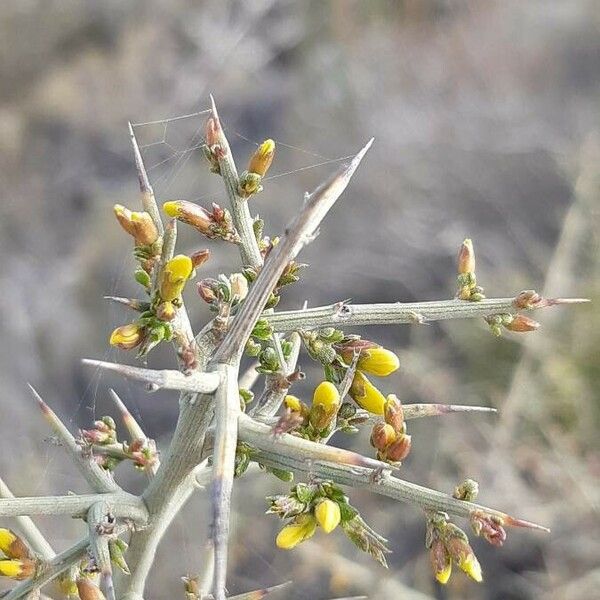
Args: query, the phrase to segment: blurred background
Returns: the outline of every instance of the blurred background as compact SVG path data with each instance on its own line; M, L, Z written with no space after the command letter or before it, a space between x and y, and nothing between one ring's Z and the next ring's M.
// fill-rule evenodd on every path
M209 93L214 94L240 169L257 143L270 136L279 143L271 179L251 207L267 220L267 232L276 235L300 207L303 192L312 188L373 135L377 140L346 193L323 224L319 238L301 256L312 267L284 296L280 307L315 306L349 298L356 302L450 299L454 293L456 251L465 236L473 237L478 261L477 275L488 296L508 296L532 287L548 296L598 297L600 289L599 216L600 176L600 3L596 0L530 0L262 1L183 0L95 1L5 0L0 5L0 229L0 295L4 308L0 326L1 436L0 473L17 496L87 491L85 483L52 439L25 387L30 381L74 431L112 410L106 391L113 385L152 437L165 448L177 417L176 394L154 394L81 365L82 356L133 362L133 356L107 347L108 333L131 316L102 296L135 294L130 241L115 222L111 208L117 202L133 208L140 202L126 122L149 123L135 128L158 200L225 201L220 180L209 173L199 148ZM483 565L485 582L478 586L457 572L445 589L433 582L424 545L424 518L416 508L354 491L350 496L368 522L390 539L389 572L353 548L341 533L317 536L293 552L274 551L277 518L264 515L266 496L288 488L272 476L247 475L236 485L229 589L233 593L294 579L294 585L278 597L309 600L364 594L373 599L534 599L587 600L597 596L600 583L600 402L600 314L593 304L536 313L543 326L537 333L493 338L482 321L450 321L428 326L403 326L359 332L399 352L402 368L380 386L405 401L494 405L499 416L456 415L408 423L414 447L401 472L408 480L449 492L467 475L479 481L481 502L553 528L550 535L514 529L500 550L474 538L473 545ZM181 598L179 576L199 571L200 548L206 536L206 495L196 494L163 542L148 588L150 598ZM182 226L179 242L182 252L209 246L214 252L204 276L238 270L236 248L206 242ZM82 535L83 523L43 517L37 521L59 551ZM210 316L190 287L186 301L197 330ZM294 392L307 397L319 374L305 355L299 361L309 376ZM121 467L118 480L136 492L144 483L143 476ZM175 364L168 347L150 355L150 366ZM339 442L370 452L366 434Z

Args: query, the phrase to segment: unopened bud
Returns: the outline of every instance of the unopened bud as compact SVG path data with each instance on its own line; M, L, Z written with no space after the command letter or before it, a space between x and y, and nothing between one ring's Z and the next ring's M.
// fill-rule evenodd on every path
M375 424L372 430L370 441L371 445L380 451L383 451L396 440L396 433L391 425L383 422L380 422Z
M192 600L201 599L201 594L198 581L198 577L184 576L182 579L184 585L184 589L187 599Z
M104 595L98 587L88 578L84 577L79 577L76 582L78 592L80 600L106 600Z
M386 400L382 393L375 387L361 371L356 371L350 389L348 393L360 407L374 414L383 415L384 407Z
M232 297L237 297L238 302L244 300L248 293L248 282L245 276L241 273L233 273L229 278Z
M164 267L161 275L160 294L161 299L166 302L180 301L182 291L188 279L191 276L193 268L191 259L187 256L182 254L171 258Z
M215 118L211 116L207 120L205 126L205 139L207 146L211 149L218 144L218 134L219 128Z
M406 458L409 454L411 449L411 436L406 434L400 434L397 438L385 451L382 455L387 460L393 462L400 462Z
M219 282L212 278L206 278L197 283L197 289L200 296L203 300L209 304L213 303L217 300L218 296L218 290Z
M332 532L338 525L341 519L341 514L339 506L337 503L329 499L321 500L316 507L314 513L316 519L318 523L325 532L328 533Z
M115 204L113 208L116 217L124 230L134 237L136 245L151 245L155 243L159 236L157 228L149 214L145 212L133 212L121 205Z
M137 347L143 340L143 329L136 323L121 326L115 329L111 334L109 341L110 345L128 350Z
M205 249L194 252L190 257L194 269L197 269L209 260L211 254L209 249Z
M331 382L325 381L319 384L315 390L313 397L313 401L309 416L310 424L317 430L323 430L333 423L336 417L340 404L340 397L337 389Z
M156 310L156 314L157 318L163 321L167 322L172 321L175 317L177 309L173 303L167 301L159 304Z
M357 365L358 369L372 375L384 377L389 375L399 368L399 360L396 354L382 347L375 347L377 348L368 349L361 352Z
M540 323L524 315L519 314L514 316L514 318L508 322L503 323L504 327L508 330L514 332L529 332L537 330L540 326Z
M470 545L466 536L462 530L451 523L449 523L446 530L444 542L447 550L452 560L468 575L474 580L478 582L482 582L482 574L481 567Z
M250 173L254 173L264 177L271 165L274 157L275 147L275 142L271 139L267 139L259 146L250 159L247 170Z
M7 557L13 559L20 559L31 558L31 554L28 548L21 538L15 533L12 530L4 528L0 528L0 551Z
M201 206L191 202L182 200L180 201L168 201L163 204L163 210L169 217L174 218L193 227L203 234L209 237L213 237L212 232L213 218L210 212L205 209Z
M472 240L468 238L463 241L463 242L459 250L457 262L458 269L458 273L462 275L475 272L475 255Z
M444 585L447 583L450 577L452 569L452 560L441 539L437 538L433 540L430 550L430 559L433 572L435 577L438 582Z
M477 497L479 490L479 485L475 480L471 479L466 479L459 485L455 489L452 497L469 502L474 502Z
M402 404L395 394L389 394L387 397L384 407L384 418L386 423L390 424L396 433L404 433L405 427L404 416Z
M6 559L0 560L0 576L4 576L13 579L21 581L30 578L35 574L36 564L34 560L29 558L22 559Z

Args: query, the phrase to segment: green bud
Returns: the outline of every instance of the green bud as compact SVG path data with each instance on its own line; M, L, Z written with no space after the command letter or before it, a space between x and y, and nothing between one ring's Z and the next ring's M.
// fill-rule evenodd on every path
M141 269L136 269L134 275L135 281L146 288L150 288L151 284L151 279L149 274L145 270Z

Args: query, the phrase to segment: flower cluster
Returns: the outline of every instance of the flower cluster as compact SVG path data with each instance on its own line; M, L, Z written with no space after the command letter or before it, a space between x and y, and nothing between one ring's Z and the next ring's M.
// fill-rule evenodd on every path
M0 575L17 580L23 580L32 577L35 573L38 566L38 561L21 538L10 529L0 528L0 551L3 556L0 560Z
M280 548L289 550L313 536L319 527L327 534L335 530L339 525L350 540L362 550L374 557L377 561L386 566L385 554L389 552L385 539L375 532L364 522L356 508L349 504L349 499L333 482L325 481L317 483L298 484L291 489L289 494L267 498L270 504L267 513L277 515L283 519L288 519L288 523L281 529L276 538L276 545Z
M430 558L433 572L437 581L443 584L447 584L452 572L452 565L455 564L470 577L479 583L483 579L480 565L469 543L467 536L460 528L449 521L446 513L438 512L430 515L427 523L426 546L430 551Z
M384 410L384 421L377 422L373 427L370 440L373 447L377 449L377 458L384 461L394 464L398 464L407 457L410 452L411 446L411 436L406 434L406 424L404 420L403 412L401 403L395 395L390 394L385 401Z
M136 469L148 471L158 462L158 453L154 440L146 438L138 438L128 442L119 442L117 438L115 421L109 416L105 416L100 420L95 421L92 429L84 429L80 430L78 442L82 447L93 455L95 461L105 470L112 471L124 460L130 460Z

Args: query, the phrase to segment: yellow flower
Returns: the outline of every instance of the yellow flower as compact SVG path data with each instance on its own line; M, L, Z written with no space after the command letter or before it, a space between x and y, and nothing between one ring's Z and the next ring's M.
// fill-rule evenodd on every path
M20 580L27 579L33 575L35 571L35 562L30 559L16 560L18 559L7 559L3 560L0 560L0 575L13 579Z
M260 175L262 178L266 174L273 160L275 148L275 142L271 139L267 139L260 145L250 159L247 170L250 173L254 173Z
M294 412L301 412L302 408L301 400L295 396L291 395L287 395L284 400L285 407Z
M276 542L277 547L284 549L291 549L300 543L313 536L317 526L317 522L314 515L304 514L299 516L290 524L285 526L277 535Z
M166 302L171 302L180 298L183 289L193 270L192 260L187 255L177 255L167 262L163 270L160 291L161 299Z
M383 415L386 399L383 395L368 379L361 371L357 371L355 375L349 391L349 394L360 407L374 414Z
M474 553L470 552L464 558L458 561L458 566L470 577L477 582L481 582L483 580L482 576L482 572L480 564Z
M135 323L122 326L115 329L111 334L109 341L110 345L128 350L134 348L142 342L143 338L143 329Z
M399 360L396 354L382 347L365 350L362 352L357 364L357 368L372 375L385 377L396 371L399 367Z
M339 505L335 502L329 499L324 499L316 506L314 513L317 522L326 533L330 533L337 527L340 522L341 516Z
M313 397L313 406L320 406L328 412L332 410L336 411L340 403L340 398L338 390L333 383L327 381L323 381L315 389Z

